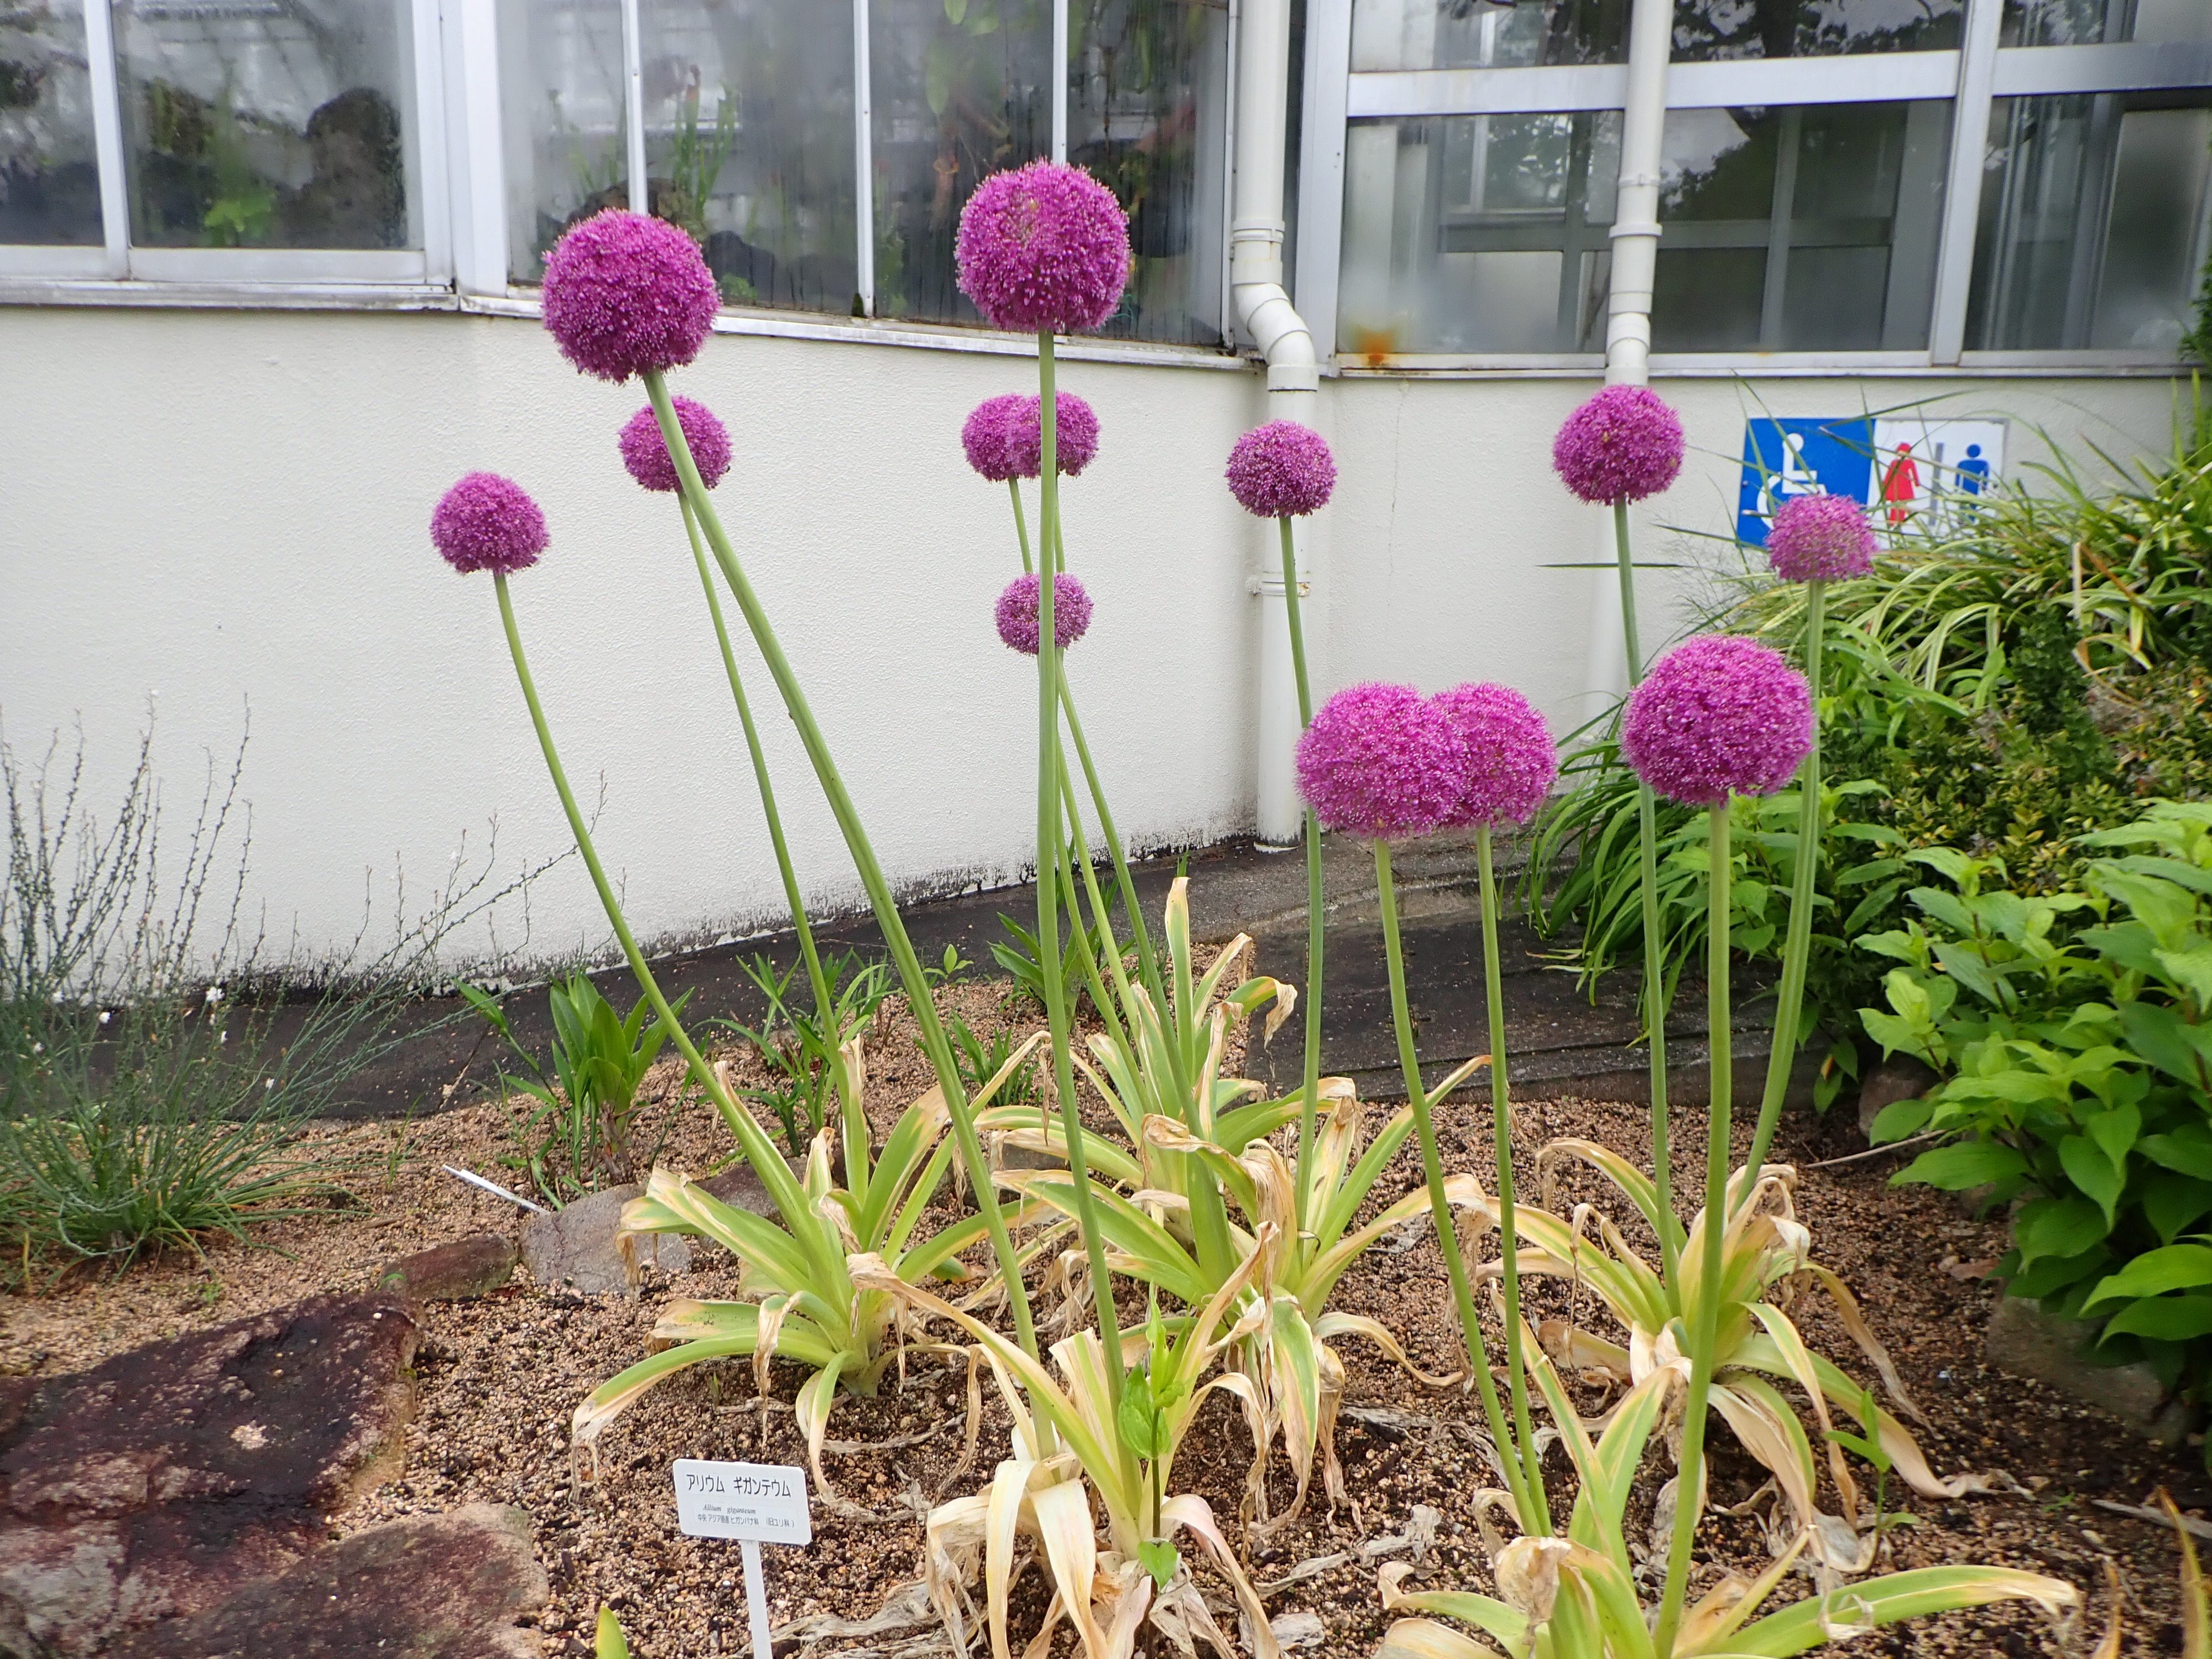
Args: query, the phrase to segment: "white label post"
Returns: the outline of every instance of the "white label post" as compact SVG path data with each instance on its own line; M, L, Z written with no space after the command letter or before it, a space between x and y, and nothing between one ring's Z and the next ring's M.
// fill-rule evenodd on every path
M761 1550L762 1542L801 1547L811 1541L811 1521L805 1473L802 1468L685 1459L674 1462L672 1472L680 1529L688 1535L739 1540L754 1659L772 1659Z

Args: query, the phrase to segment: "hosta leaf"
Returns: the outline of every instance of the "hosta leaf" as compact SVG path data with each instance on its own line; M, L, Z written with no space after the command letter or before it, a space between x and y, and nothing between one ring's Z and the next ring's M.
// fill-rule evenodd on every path
M2130 1046L2155 1066L2192 1087L2203 1088L2212 1080L2212 1032L2185 1021L2173 1008L2138 1000L2127 1002L2121 1009L2122 1024Z
M2104 1337L2124 1334L2165 1341L2185 1341L2212 1334L2212 1296L2185 1295L2178 1297L2159 1297L2137 1301L2123 1309L2106 1326Z
M2138 1144L2142 1154L2168 1169L2205 1182L2212 1182L2212 1128L2200 1124L2185 1124L2172 1131L2143 1137Z
M2162 1247L2138 1256L2099 1284L2087 1299L2087 1307L2114 1298L2154 1297L2170 1291L2212 1285L2212 1246L2198 1243L2183 1243Z
M2212 1208L2212 1184L2162 1169L2152 1174L2143 1184L2142 1203L2143 1213L2165 1243L2171 1243L2181 1231Z
M2100 1206L2108 1230L2115 1219L2116 1208L2124 1184L2124 1174L2101 1148L2085 1135L2066 1135L2057 1147L2060 1163L2069 1181Z
M2110 1229L2106 1217L2098 1205L2084 1198L2045 1199L2025 1205L2014 1219L2014 1239L2024 1265L2044 1257L2067 1258L2080 1255L2102 1241Z
M1924 1183L1946 1190L1963 1190L2024 1175L2029 1167L2021 1152L2002 1141L1977 1139L1956 1142L1923 1152L1893 1179L1893 1184Z

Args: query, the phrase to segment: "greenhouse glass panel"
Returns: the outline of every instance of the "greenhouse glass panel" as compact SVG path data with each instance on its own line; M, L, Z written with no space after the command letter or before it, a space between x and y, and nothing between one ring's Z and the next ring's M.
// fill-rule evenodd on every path
M1676 0L1673 57L1674 62L1814 57L1906 51L1954 50L1960 46L1966 0Z
M622 9L618 0L501 0L498 20L501 90L507 203L509 272L516 282L536 283L542 278L544 257L568 226L605 208L629 206Z
M1121 312L1101 332L1168 343L1218 346L1223 341L1222 282L1228 16L1225 5L1180 0L1071 0L1067 158L1109 185L1129 215L1133 269Z
M119 88L125 135L132 241L143 246L380 249L421 247L419 191L410 187L414 151L410 9L402 0L234 1L116 0L114 9Z
M1966 344L1981 349L2122 349L2178 353L2212 237L2211 93L2198 89L2177 93L2090 94L1999 100L1993 105Z
M1625 62L1629 0L1516 0L1508 7L1480 0L1354 0L1351 67L1356 71L1522 67Z
M2212 42L2212 4L2206 0L2007 0L2001 23L2000 44L2006 46L2040 47L2138 42L2142 43Z
M94 151L85 31L81 0L0 9L0 244L99 245L103 239L99 177Z
M852 9L807 0L641 0L642 88L650 204L654 214L683 226L701 246L726 303L850 313L857 290Z
M871 11L872 105L876 313L940 323L981 320L957 284L952 249L961 210L981 178L1052 153L1052 7L1048 0L873 0Z

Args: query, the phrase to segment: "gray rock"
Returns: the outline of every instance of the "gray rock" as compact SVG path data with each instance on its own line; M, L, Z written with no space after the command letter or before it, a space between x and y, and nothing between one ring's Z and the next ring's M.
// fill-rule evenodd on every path
M66 1659L97 1652L118 1631L204 1611L252 1580L277 1572L322 1540L329 1517L397 1472L404 1457L403 1428L416 1409L411 1364L419 1334L404 1298L391 1292L325 1297L124 1353L82 1375L0 1381L0 1653Z
M596 1192L550 1213L531 1216L525 1224L520 1240L521 1258L534 1280L542 1286L564 1285L586 1295L636 1295L647 1264L671 1276L690 1271L690 1252L685 1238L675 1233L620 1237L617 1229L623 1206L643 1191L640 1184L631 1183Z
M1858 1099L1857 1121L1861 1133L1870 1138L1875 1121L1880 1112L1895 1102L1920 1098L1940 1080L1939 1074L1920 1060L1897 1054L1884 1060L1872 1069L1862 1084Z
M773 1219L781 1216L762 1179L749 1162L741 1159L720 1173L699 1180L693 1184L724 1204ZM794 1178L803 1178L803 1166L787 1158L786 1162Z
M138 1632L110 1651L115 1659L333 1659L337 1656L405 1655L427 1659L539 1659L544 1650L536 1632L517 1627L515 1620L544 1606L550 1594L547 1576L534 1557L529 1518L518 1509L480 1503L443 1516L404 1519L367 1530L307 1557L279 1576L248 1585L214 1609Z
M2139 1434L2169 1448L2181 1444L2189 1429L2189 1412L2179 1401L2172 1401L2148 1364L2105 1365L2095 1363L2094 1340L2100 1328L2095 1322L2067 1321L2046 1314L2029 1298L2001 1296L1991 1314L1985 1334L1989 1362L2015 1375L2043 1382L2075 1400L2107 1413Z
M518 1258L514 1242L501 1235L479 1233L396 1260L378 1277L378 1288L398 1291L419 1300L460 1300L478 1298L506 1285Z

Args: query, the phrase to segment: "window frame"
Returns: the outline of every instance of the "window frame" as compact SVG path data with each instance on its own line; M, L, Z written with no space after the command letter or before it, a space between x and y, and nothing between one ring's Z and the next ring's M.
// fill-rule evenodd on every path
M1996 98L2081 93L2212 88L2212 44L2168 42L2008 48L1997 45L2003 0L1967 0L1960 46L1951 50L1672 63L1668 71L1668 110L1946 100L1954 106L1929 346L1914 351L1654 353L1654 372L1683 374L1767 374L2072 372L2173 374L2182 361L2165 353L2122 350L1969 351L1963 349L1990 106ZM1349 66L1354 0L1309 0L1304 156L1302 166L1296 301L1324 358L1341 374L1429 373L1465 377L1512 373L1583 376L1603 368L1603 354L1402 354L1369 362L1340 356L1336 340L1347 129L1354 120L1622 110L1629 82L1626 64L1358 71Z

